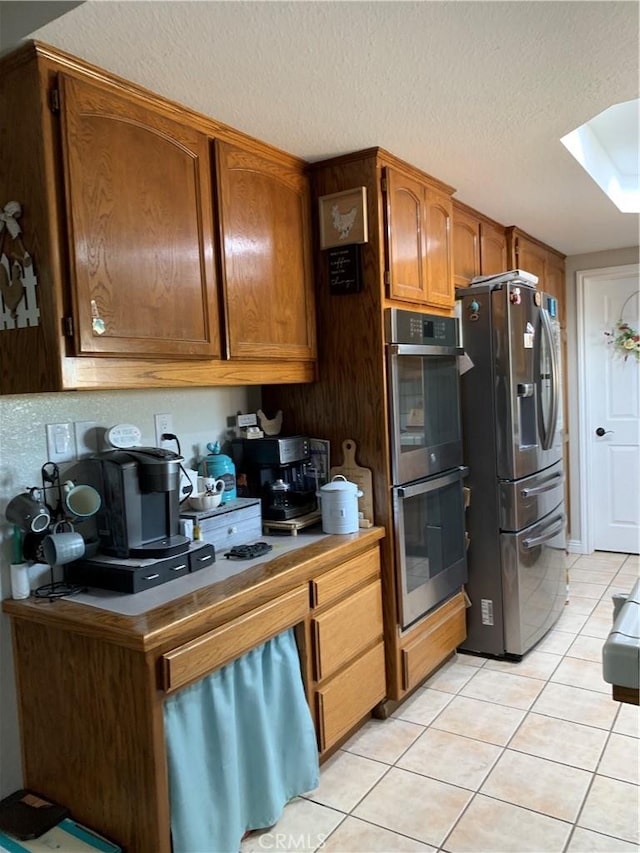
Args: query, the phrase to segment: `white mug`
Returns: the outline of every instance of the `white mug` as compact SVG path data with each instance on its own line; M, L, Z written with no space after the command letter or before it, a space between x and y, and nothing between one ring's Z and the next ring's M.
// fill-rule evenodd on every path
M77 485L70 480L64 483L65 503L70 513L77 518L87 518L96 514L100 508L101 504L101 497L98 491L90 485L82 484Z
M225 486L224 480L210 477L199 478L200 493L204 492L216 494L221 494L224 492Z

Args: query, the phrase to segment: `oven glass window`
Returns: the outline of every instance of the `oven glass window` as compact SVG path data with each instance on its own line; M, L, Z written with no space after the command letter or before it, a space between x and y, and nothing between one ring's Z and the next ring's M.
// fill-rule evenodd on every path
M404 517L404 544L406 575L404 582L406 593L410 594L426 585L444 571L464 558L464 519L461 484L457 481L433 491L428 491L419 495L404 499L403 511Z
M455 356L403 356L398 359L398 392L400 440L401 453L452 443L459 440L459 403L457 362Z

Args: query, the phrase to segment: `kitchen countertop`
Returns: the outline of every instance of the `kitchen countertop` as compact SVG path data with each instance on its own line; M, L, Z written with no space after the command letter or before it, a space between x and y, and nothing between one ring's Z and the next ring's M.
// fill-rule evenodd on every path
M384 536L384 528L373 527L350 534L323 534L316 528L300 531L297 536L276 535L262 536L274 549L267 554L247 561L232 561L217 553L215 563L207 568L143 592L130 594L94 589L76 596L52 601L32 597L24 600L5 599L2 609L16 619L24 619L63 628L120 645L145 651L170 646L174 641L212 629L281 595L368 549Z
M91 588L86 592L73 596L73 601L124 615L135 616L171 602L180 597L241 574L248 570L266 563L321 540L327 535L317 531L312 533L295 536L261 536L260 540L272 545L272 551L259 557L241 560L227 559L224 555L224 551L216 551L215 563L204 569L190 573L170 582L134 594Z

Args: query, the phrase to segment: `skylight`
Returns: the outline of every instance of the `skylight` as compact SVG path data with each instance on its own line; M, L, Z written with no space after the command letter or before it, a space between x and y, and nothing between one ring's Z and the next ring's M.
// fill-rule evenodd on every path
M640 213L639 148L639 100L631 100L611 106L560 140L596 183L609 197L621 212Z

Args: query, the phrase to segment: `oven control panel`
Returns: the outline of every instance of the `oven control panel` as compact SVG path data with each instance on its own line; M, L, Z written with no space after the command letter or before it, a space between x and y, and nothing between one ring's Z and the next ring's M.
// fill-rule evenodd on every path
M385 311L385 338L387 343L408 344L423 346L450 347L455 348L458 340L456 318L415 312L394 308L390 308Z

